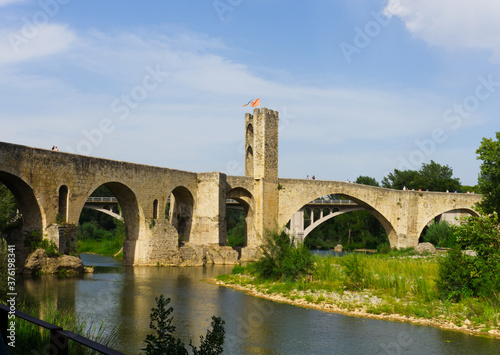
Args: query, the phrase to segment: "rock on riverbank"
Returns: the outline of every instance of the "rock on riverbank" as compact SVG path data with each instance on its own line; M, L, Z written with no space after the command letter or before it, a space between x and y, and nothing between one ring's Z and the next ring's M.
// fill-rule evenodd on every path
M49 257L44 249L37 249L28 256L23 270L23 274L28 275L39 273L48 274L53 274L61 272L72 274L81 273L85 271L83 264L80 258L75 256L63 255L56 257Z

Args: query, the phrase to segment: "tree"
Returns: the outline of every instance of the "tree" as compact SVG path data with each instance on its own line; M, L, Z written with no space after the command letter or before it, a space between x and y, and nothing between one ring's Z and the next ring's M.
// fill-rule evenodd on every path
M0 182L0 233L5 232L6 228L10 225L16 220L17 212L19 208L16 200L14 196L8 188Z
M167 308L171 298L165 298L162 294L160 297L156 297L156 307L152 309L150 316L150 328L155 331L158 335L148 334L146 340L147 347L144 349L147 355L161 355L166 354L183 355L187 355L188 352L181 340L174 337L175 327L172 323L173 319L170 315L173 310L172 306ZM222 353L225 335L224 325L225 323L220 317L212 316L211 328L207 332L206 337L200 336L201 343L199 349L192 345L192 340L189 345L195 355L217 355Z
M417 187L423 190L435 191L439 191L443 192L448 190L453 192L461 189L461 184L459 179L453 177L453 170L447 165L441 165L432 161L428 164L423 163L416 179Z
M455 234L457 242L456 247L451 250L446 257L440 261L439 270L439 277L437 281L437 286L444 298L459 300L468 296L492 298L497 298L500 291L500 227L497 216L494 214L490 216L468 217L463 218L461 225L455 228ZM463 253L464 249L474 250L476 256L470 256Z
M367 176L359 176L354 183L367 185L371 186L375 186L379 187L380 185L376 180L375 178Z
M418 189L417 179L419 174L419 172L415 170L401 170L395 169L393 173L389 173L387 177L384 177L382 181L382 186L388 188L397 189L401 190L404 186L409 189Z
M453 177L453 170L447 165L438 164L431 160L432 161L428 164L423 163L421 168L419 171L413 170L405 170L403 171L396 169L382 180L382 186L387 188L400 189L407 188L417 190L441 191L442 192L449 190L450 191L460 190L461 186L459 179Z
M488 214L495 212L500 216L500 132L496 132L496 140L489 138L483 138L480 147L476 150L477 158L483 161L480 167L480 172L478 182L479 192L483 194L483 199L480 205L484 212Z

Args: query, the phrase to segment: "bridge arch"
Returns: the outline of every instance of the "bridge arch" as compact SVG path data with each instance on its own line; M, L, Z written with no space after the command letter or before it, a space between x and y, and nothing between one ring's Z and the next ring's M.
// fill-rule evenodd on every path
M346 208L341 210L333 211L316 220L306 228L304 230L302 238L302 241L315 229L320 225L329 220L337 216L347 213L356 211L365 210L365 208L364 207L356 206L352 206L354 207Z
M0 170L0 182L4 184L11 192L14 196L19 206L20 212L22 219L22 234L37 231L43 232L46 226L45 215L43 209L39 204L34 191L24 180L15 175Z
M193 195L187 187L183 186L176 186L169 195L168 203L170 204L168 210L168 216L164 216L169 219L171 224L177 231L180 236L182 236L185 242L190 242L194 207L194 200Z
M428 221L418 226L418 235L421 236L426 226L428 226L432 222L438 220L438 222L445 220L453 224L457 224L454 219L455 217L459 218L465 215L474 216L479 216L478 212L469 207L465 207L463 208L443 209L434 214L433 214L431 218L427 217L424 221ZM448 215L447 218L444 216Z
M136 195L131 188L120 182L115 181L111 181L100 184L89 192L88 197L100 186L104 186L109 189L116 198L122 211L122 215L125 226L126 236L126 241L135 241L139 239L140 227L140 214L138 201ZM87 206L81 206L80 213L83 208ZM124 264L126 257L124 254ZM128 256L132 258L134 256Z
M243 208L245 212L245 241L243 246L247 246L249 240L253 240L255 236L255 231L248 227L253 226L255 209L254 202L254 198L252 194L246 189L242 187L237 187L229 190L226 194L226 201L231 199L237 201Z
M344 197L356 203L360 210L366 210L372 214L383 227L388 237L391 246L397 245L397 234L395 229L387 218L380 212L376 209L375 205L376 201L371 201L367 198L363 197L364 188L372 188L358 184L335 182L340 185L347 184L346 188L334 188L312 189L307 193L298 196L295 200L294 206L296 208L294 212L289 207L286 221L291 221L294 214L316 198L329 195L335 195ZM314 226L308 230L307 234L311 233L313 229L334 216L332 215L318 223L313 223L305 229L309 228L314 224ZM306 235L298 237L303 241ZM352 186L355 188L353 189L347 189ZM356 190L361 190L356 194ZM285 184L284 191L287 188ZM312 185L316 182L312 181ZM338 216L339 212L335 215Z

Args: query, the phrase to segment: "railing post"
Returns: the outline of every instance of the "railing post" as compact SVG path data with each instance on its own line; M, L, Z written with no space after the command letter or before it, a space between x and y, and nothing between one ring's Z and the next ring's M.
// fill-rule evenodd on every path
M51 332L50 339L50 354L53 355L68 355L68 339L65 335L60 332L64 329L62 328L58 328L60 329L51 329L50 334Z

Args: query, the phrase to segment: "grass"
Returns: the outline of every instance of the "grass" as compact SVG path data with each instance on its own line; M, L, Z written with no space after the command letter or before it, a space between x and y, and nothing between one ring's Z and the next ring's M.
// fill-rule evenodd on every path
M42 307L38 306L27 306L23 303L17 308L23 312L44 320L45 321L60 326L65 330L68 330L109 347L116 346L116 329L108 331L103 323L96 324L91 321L87 322L81 321L74 313L62 311L54 307L54 303L49 300ZM49 353L50 345L50 331L25 320L18 318L16 320L16 346L15 351L19 354L36 353ZM92 354L96 353L78 343L69 340L69 353L78 355L81 354Z
M491 329L499 329L500 321L500 296L496 299L466 298L457 303L440 300L436 282L438 275L438 261L441 256L432 256L418 257L412 256L410 251L402 251L381 255L369 255L359 254L355 256L333 257L314 256L314 270L312 274L303 276L293 281L268 281L250 274L248 267L237 270L238 274L222 275L216 278L227 283L253 287L257 290L269 294L278 294L293 299L304 299L312 304L329 303L348 309L360 309L372 314L395 314L424 319L433 319L452 322L457 325L470 324L470 327L478 328L485 332Z
M103 255L114 256L123 246L124 241L124 237L120 235L117 235L111 238L98 240L89 238L85 239L78 240L77 245L77 251L80 253L93 253Z

